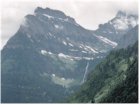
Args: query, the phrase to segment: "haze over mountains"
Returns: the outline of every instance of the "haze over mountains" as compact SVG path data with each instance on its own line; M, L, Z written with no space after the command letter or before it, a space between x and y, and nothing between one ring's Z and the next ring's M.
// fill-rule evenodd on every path
M119 11L115 17L111 20L104 24L100 25L98 29L94 31L88 30L79 25L72 17L66 15L62 12L58 10L53 10L49 8L42 9L44 8L37 7L33 15L27 15L24 21L17 32L7 43L4 47L2 51L2 102L63 102L65 98L66 98L74 92L86 81L88 73L103 59L104 59L110 50L120 48L125 48L130 45L133 45L137 41L138 37L138 16L124 13L126 12ZM127 39L130 40L133 38L133 41L127 41ZM125 41L122 41L124 37Z

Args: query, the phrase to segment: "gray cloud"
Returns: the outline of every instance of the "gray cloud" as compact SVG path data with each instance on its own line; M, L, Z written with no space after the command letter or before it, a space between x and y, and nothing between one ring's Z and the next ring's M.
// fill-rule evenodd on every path
M1 20L2 27L1 25L2 35L2 39L1 48L2 48L9 38L15 34L19 27L25 15L29 14L33 14L34 9L39 6L44 8L48 7L53 9L57 9L62 11L68 15L75 18L75 19L79 24L88 29L93 29L93 30L97 28L99 24L107 22L109 20L114 17L118 10L122 10L135 14L139 13L138 12L138 1L136 0L115 0L117 1L111 0L66 0L58 0L60 1L52 0L4 0L2 1L1 10Z

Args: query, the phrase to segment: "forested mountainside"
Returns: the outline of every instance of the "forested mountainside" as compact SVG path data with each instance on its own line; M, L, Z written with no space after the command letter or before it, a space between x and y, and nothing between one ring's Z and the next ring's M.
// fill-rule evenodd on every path
M91 73L89 73L87 81L85 82L81 88L82 89L70 97L69 102L76 103L120 103L137 103L138 101L138 42L137 42L131 47L126 48L128 49L122 49L114 51L110 51L112 52L99 64L97 66Z

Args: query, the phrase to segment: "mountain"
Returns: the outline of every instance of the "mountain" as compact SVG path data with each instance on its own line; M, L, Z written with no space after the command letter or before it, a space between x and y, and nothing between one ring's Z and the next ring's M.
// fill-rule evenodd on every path
M49 8L44 9L39 7L35 9L34 14L30 14L26 16L24 20L16 34L12 37L9 40L2 50L1 53L1 64L2 64L1 68L2 102L5 103L10 103L8 102L16 103L23 102L21 103L29 102L36 103L34 102L43 103L47 102L50 103L63 102L68 96L76 91L82 84L86 82L88 74L108 53L111 50L117 47L118 43L106 37L102 33L102 36L92 31L86 29L81 26L71 17L58 10L54 10Z
M87 81L84 83L79 91L70 97L69 102L76 103L120 103L137 103L138 101L138 42L137 42L131 47L126 48L128 49L123 49L112 51L111 52L101 63L97 65L95 69L90 72L88 76Z
M1 71L2 79L2 102L60 102L72 92L85 81L88 71L96 65L105 55L105 50L107 51L112 48L112 45L104 43L103 41L98 39L97 37L93 36L91 32L85 29L76 23L74 19L70 17L65 15L63 12L46 8L45 9L38 7L35 11L33 15L27 15L24 20L16 34L9 40L2 50L1 55L2 53L2 67Z
M135 27L138 23L138 15L130 14L126 13L128 12L122 11L118 11L118 12L115 17L106 23L104 24L100 24L98 29L96 31L95 29L95 34L108 38L108 39L118 43L118 42L124 34L125 34L130 30Z
M117 47L115 48L125 48L129 46L132 46L136 41L137 39L138 41L138 25L136 26L130 30L125 34L124 33L123 37L120 38L122 39L120 39Z

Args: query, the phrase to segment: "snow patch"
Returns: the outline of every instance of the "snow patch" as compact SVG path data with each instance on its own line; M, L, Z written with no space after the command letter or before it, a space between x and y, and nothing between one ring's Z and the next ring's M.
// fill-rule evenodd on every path
M80 44L79 48L83 49L88 52L93 53L98 53L97 49L93 48L88 45L86 45ZM82 51L83 53L85 52L83 51Z
M61 80L65 80L65 78L61 78Z
M59 53L58 56L62 58L73 60L83 60L81 59L89 60L93 60L95 58L89 57L78 57L66 55L62 53Z
M50 54L50 55L54 53L50 52L47 52L46 50L41 50L41 54L43 55Z
M50 53L50 55L54 53L50 52L48 52L49 55Z
M90 50L94 53L99 53L91 47L86 45L85 47Z
M68 58L69 56L62 53L59 53L58 55L59 57Z
M60 18L57 18L62 21L68 22L68 18L64 19Z
M59 25L55 25L54 24L55 28L59 28Z
M54 25L56 29L61 29L62 31L63 27L64 26L60 26L55 24L56 25Z
M74 45L70 43L69 42L69 46L73 47Z
M112 41L105 37L101 36L99 36L95 35L95 36L104 42L110 45L114 48L118 45L116 42Z
M52 37L53 36L50 32L47 34L50 34L48 35Z
M79 50L73 49L68 49L71 51L77 51Z
M82 48L84 47L80 46L78 47Z
M55 17L45 14L43 14L44 16L50 19L53 19Z
M41 54L46 55L47 53L47 51L45 50L41 50Z
M82 51L82 53L88 53L86 51Z
M64 40L63 43L64 45L68 45L67 44Z
M52 74L53 77L55 77L55 74Z
M58 56L62 58L73 60L73 59L77 60L81 60L82 58L81 57L77 57L66 55L62 53L59 53Z
M93 60L95 58L89 57L84 57L81 59L89 60Z
M50 19L56 19L67 22L69 21L68 18L63 19L63 18L54 17L47 14L44 14L42 15Z

